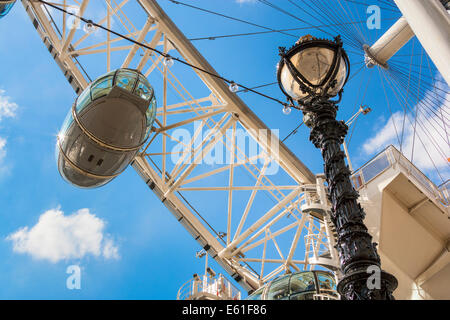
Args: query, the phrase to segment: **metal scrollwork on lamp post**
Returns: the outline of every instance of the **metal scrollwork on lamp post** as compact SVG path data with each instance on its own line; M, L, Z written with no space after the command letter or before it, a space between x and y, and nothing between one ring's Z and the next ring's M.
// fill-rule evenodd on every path
M357 201L359 194L353 187L350 180L350 171L344 160L345 156L341 146L347 133L348 128L344 121L337 121L336 117L344 86L349 76L350 63L339 36L332 41L324 39L319 39L308 35L301 38L291 49L280 48L281 60L278 65L277 77L281 89L288 99L289 103L284 106L284 111L292 107L302 111L304 122L310 129L310 139L316 148L320 149L324 160L324 170L329 190L329 197L332 204L331 217L338 233L337 248L339 255L341 269L344 275L337 286L342 298L348 300L371 299L394 299L392 292L397 288L397 279L392 275L380 269L380 258L377 252L376 246L364 223L365 212ZM379 276L378 281L370 282L374 276ZM379 270L378 275L367 270ZM338 100L330 100L337 96Z

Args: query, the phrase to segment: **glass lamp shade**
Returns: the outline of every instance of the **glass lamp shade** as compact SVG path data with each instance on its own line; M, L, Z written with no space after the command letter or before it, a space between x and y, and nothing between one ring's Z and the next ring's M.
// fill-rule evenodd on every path
M340 58L338 69L334 77L332 68L337 52L333 47L330 48L322 46L309 46L305 48L292 51L287 53L286 58L303 78L299 77L299 80L316 95L321 95L329 83L336 79L336 85L332 88L330 87L326 93L327 96L332 97L336 96L341 90L345 83L347 78L347 65L343 54ZM312 94L303 91L286 63L280 63L281 69L279 72L279 80L285 92L293 99L300 102Z

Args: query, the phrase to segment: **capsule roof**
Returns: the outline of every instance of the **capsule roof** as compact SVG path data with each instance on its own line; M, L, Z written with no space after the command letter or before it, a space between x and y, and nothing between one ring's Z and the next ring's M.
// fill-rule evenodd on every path
M100 77L89 85L83 92L90 91L90 99L93 101L108 94L111 89L116 85L145 100L149 100L153 97L154 93L153 89L146 77L136 70L121 68L108 73Z
M78 114L80 112L86 107L93 101L94 101L109 94L113 87L119 87L146 101L150 101L150 105L146 112L147 124L147 138L156 116L156 100L154 90L145 76L141 74L138 70L122 68L110 72L100 77L89 85L79 96L76 101L76 110Z
M336 291L336 285L335 280L332 274L328 272L319 270L312 271L305 271L283 275L279 277L257 290L248 297L247 300L311 300L325 297L328 299L337 299L338 295Z

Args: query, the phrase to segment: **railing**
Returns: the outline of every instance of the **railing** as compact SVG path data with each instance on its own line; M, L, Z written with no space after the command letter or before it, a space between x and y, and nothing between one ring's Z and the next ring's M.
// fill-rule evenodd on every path
M313 300L340 300L340 295L335 290L331 289L326 289L320 288L320 293L314 294L313 296Z
M329 254L328 242L324 242L324 241L321 236L319 239L318 235L314 234L308 234L304 236L305 246L305 257L309 258L308 259L308 260L313 259L317 259L326 255Z
M427 194L431 199L435 199L445 206L449 206L450 202L449 192L450 188L450 182L448 181L439 187L438 187L424 174L416 167L401 153L397 150L394 146L390 145L371 160L353 173L351 180L356 190L361 189L361 188L384 172L388 169L397 165L403 169L408 176L408 178L412 178L419 184L425 188Z
M439 187L440 193L441 191L442 196L447 204L450 203L450 180L447 180L447 181L440 185Z
M217 278L206 276L201 277L203 278L194 278L185 283L179 290L177 296L177 300L187 300L202 296L202 294L217 297L217 299L230 300L241 300L241 293L231 282L226 279L223 275L219 274Z

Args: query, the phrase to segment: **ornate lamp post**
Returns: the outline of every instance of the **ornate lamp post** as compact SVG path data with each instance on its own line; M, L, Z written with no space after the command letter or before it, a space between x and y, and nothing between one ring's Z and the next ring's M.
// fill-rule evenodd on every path
M344 275L338 285L338 290L342 298L348 300L371 299L394 299L392 293L398 287L396 278L380 269L380 258L370 235L363 221L365 214L362 208L357 202L358 194L351 184L350 177L350 171L344 160L345 154L341 150L341 146L347 133L348 127L343 121L337 121L336 116L344 85L348 79L350 66L348 58L343 48L342 42L339 36L332 41L306 36L302 37L291 49L280 48L281 61L278 65L278 81L281 89L287 97L290 104L286 104L283 111L289 113L291 106L303 112L304 122L311 130L310 139L316 148L320 149L325 163L324 168L329 190L329 195L332 206L332 219L338 234L337 249L339 253L341 269ZM335 101L330 99L336 96L340 97Z

